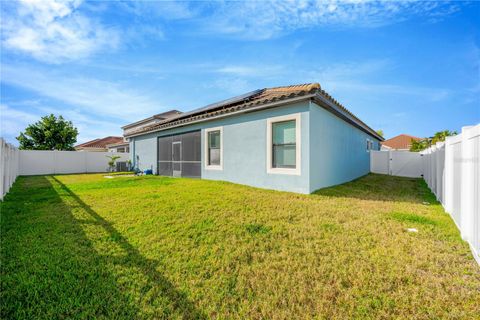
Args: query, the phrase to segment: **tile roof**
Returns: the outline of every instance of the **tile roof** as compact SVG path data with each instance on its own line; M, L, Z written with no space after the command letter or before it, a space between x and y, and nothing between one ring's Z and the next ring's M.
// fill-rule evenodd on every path
M110 144L119 143L124 141L124 137L112 136L107 136L109 137L102 138L98 138L75 146L75 148L79 149L88 148L106 148L108 144Z
M110 147L108 148L113 147L122 146L129 145L129 142L128 141L124 141L123 138L121 142L119 142L108 144L107 143L107 147Z
M160 131L172 127L185 125L192 122L204 121L216 117L239 111L251 109L272 103L282 102L304 97L305 99L317 96L322 96L340 110L362 126L371 134L380 138L376 132L359 119L322 89L319 83L308 83L304 84L266 88L258 90L217 103L172 117L161 122L140 128L125 135L130 136L137 135L154 131Z
M423 139L421 138L405 134L401 134L399 135L384 141L381 144L385 146L389 147L393 149L409 149L411 145L411 141L413 140L418 141Z
M121 128L125 129L137 126L149 121L157 119L158 120L166 120L177 116L181 114L182 114L182 112L174 109L158 114L156 114L148 118L143 119L126 125Z

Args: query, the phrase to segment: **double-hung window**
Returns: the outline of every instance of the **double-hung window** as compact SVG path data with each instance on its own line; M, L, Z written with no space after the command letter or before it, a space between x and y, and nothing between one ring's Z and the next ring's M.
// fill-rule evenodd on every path
M296 125L295 120L289 120L285 121L272 123L272 168L296 168L296 138L295 129Z
M300 161L301 157L300 150L300 114L291 115L272 118L267 119L267 173L292 174L300 174Z
M223 153L222 146L223 148L222 126L217 128L213 128L205 129L205 165L206 169L214 169L221 170L223 167Z
M374 148L374 145L372 140L367 138L366 143L366 148L367 152L368 152Z

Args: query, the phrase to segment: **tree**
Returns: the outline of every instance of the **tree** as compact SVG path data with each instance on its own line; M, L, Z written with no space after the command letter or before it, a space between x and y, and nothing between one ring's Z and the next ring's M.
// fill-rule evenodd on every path
M427 138L417 141L412 139L411 144L410 151L417 152L424 150L435 144L439 142L445 141L446 137L450 136L457 135L457 131L444 130L442 131L436 132L433 137Z
M71 121L66 120L60 115L58 118L51 114L50 115L42 117L40 121L36 122L35 124L31 124L16 138L20 144L19 149L28 150L74 150L74 145L76 142L78 131L73 125Z
M380 130L376 130L376 133L382 137L384 137L384 133L383 130L379 129Z
M435 134L432 138L431 145L432 145L438 142L445 141L446 137L450 136L457 135L457 132L455 131L443 130L445 131L440 131L435 133Z
M418 152L428 148L430 146L429 142L430 144L429 138L425 138L427 139L417 140L419 141L412 139L411 142L410 151L414 152Z
M111 160L108 161L109 171L113 172L114 170L115 172L115 166L116 160L120 159L122 157L118 156L105 156Z

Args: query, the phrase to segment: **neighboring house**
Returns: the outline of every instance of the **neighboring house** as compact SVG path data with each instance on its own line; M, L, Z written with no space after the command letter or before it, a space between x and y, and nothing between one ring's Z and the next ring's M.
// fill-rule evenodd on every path
M164 121L174 117L178 116L183 112L181 112L177 110L171 110L166 112L154 115L148 118L129 124L122 127L124 131L124 136L126 136L133 132L136 132L140 130L145 127L153 125Z
M321 89L318 83L307 84L261 89L189 112L181 113L167 119L132 129L138 122L124 127L124 136L129 140L133 165L141 170L152 169L155 174L171 176L193 177L234 182L264 188L305 193L310 193L318 189L346 182L370 173L370 149L379 150L382 137Z
M409 151L412 143L412 140L418 141L422 140L422 138L416 137L409 135L404 134L400 134L400 135L394 137L390 139L386 140L381 143L381 150L390 150L405 151Z
M130 148L129 147L129 142L122 139L122 141L117 143L109 144L107 146L108 152L113 152L128 153Z
M76 151L93 151L104 152L108 151L108 145L119 143L123 143L124 142L124 138L123 137L113 136L108 136L108 137L96 139L80 144L74 147Z

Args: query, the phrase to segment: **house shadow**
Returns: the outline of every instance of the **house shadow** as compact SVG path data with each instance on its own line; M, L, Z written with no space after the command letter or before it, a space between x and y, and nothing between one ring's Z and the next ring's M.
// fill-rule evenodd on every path
M168 318L174 315L180 316L183 319L207 319L206 315L196 308L194 304L188 298L186 294L178 290L173 283L164 276L158 269L160 262L155 260L146 258L133 246L129 243L127 239L106 220L97 213L64 184L53 176L52 179L59 187L62 191L66 193L71 200L88 215L89 222L101 227L108 235L108 238L121 248L124 254L121 257L105 255L101 259L108 259L108 263L125 268L129 268L134 269L141 273L148 281L147 288L155 287L155 292L153 296L144 297L140 298L149 300L142 303L148 303L158 297L163 300L167 299L171 314L152 314L151 316L155 318ZM159 312L166 312L164 310Z
M203 319L208 318L180 291L158 269L159 261L145 258L112 224L100 216L64 184L55 177L36 176L27 178L19 177L10 192L1 204L2 217L1 240L2 278L0 308L0 319L26 318L35 319L103 318L112 319L165 318L176 317L186 319ZM165 308L155 307L159 299Z
M417 178L410 178L376 174L371 173L367 175L343 184L331 187L320 189L311 194L314 196L322 196L374 201L403 202L407 202L417 204L421 204L425 202L433 203L436 202L435 196L431 193L423 179Z

